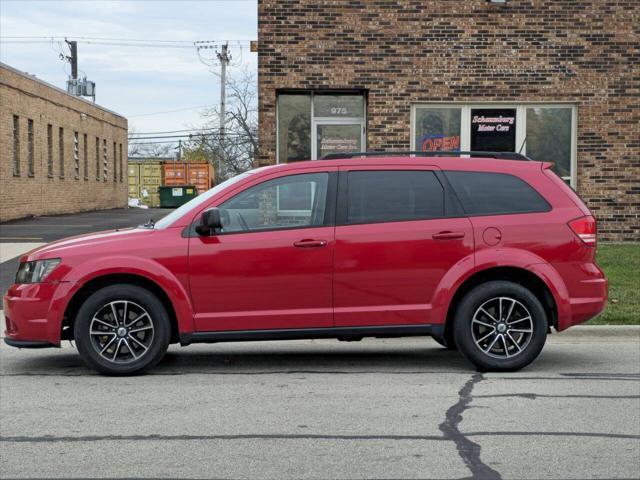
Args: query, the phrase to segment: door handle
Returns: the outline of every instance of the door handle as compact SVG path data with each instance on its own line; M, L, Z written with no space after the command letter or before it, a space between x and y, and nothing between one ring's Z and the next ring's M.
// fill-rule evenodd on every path
M448 240L459 239L464 238L465 234L464 232L443 231L435 234L433 234L432 238L436 240Z
M322 247L326 246L327 242L324 240L323 240L304 239L299 241L294 242L293 246L300 248L315 248Z

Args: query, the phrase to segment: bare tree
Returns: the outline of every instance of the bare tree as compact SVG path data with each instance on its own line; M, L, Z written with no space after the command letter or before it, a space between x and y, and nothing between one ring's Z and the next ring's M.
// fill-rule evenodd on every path
M226 85L228 94L226 102L225 129L224 138L220 137L219 107L208 109L203 115L204 125L197 130L185 144L185 156L197 152L198 156L204 156L209 162L213 164L216 171L216 183L251 169L258 154L257 95L257 84L255 75L246 68L234 76L229 76Z
M151 142L143 139L137 140L138 135L136 131L135 127L130 127L128 134L129 141L128 148L128 153L129 157L147 158L164 157L172 156L175 146L172 144Z

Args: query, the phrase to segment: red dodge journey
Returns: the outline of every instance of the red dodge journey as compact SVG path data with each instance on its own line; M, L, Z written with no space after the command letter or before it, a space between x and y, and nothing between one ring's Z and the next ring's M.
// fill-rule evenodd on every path
M275 165L249 171L224 182L157 221L134 228L90 234L53 242L22 256L15 281L3 298L7 345L24 348L59 346L62 340L73 339L83 360L97 371L110 374L130 374L154 367L172 343L328 338L349 341L370 337L430 336L445 347L458 350L481 370L512 371L528 365L538 356L551 329L559 331L592 318L603 310L607 297L607 279L595 262L596 221L579 197L551 169L552 164L521 159L516 154L490 154L446 155L347 154L324 160Z

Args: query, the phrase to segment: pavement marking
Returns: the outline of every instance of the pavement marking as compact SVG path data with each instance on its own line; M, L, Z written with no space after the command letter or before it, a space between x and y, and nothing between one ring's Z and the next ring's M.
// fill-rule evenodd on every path
M22 243L14 242L6 242L4 243L0 243L0 263L3 263L41 246L46 243L40 242L26 242Z
M0 242L8 240L43 240L43 238L41 237L0 237Z
M28 225L20 224L4 224L0 226L3 228L11 227L26 228L39 228L64 227L93 227L96 225L90 224L46 224L43 223L39 224Z

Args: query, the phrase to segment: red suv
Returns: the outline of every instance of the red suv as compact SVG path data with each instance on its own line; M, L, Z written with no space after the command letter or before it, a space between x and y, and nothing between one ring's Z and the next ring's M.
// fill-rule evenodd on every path
M549 163L505 159L484 153L484 158L452 156L359 156L286 164L255 169L226 181L159 220L139 227L74 237L49 244L22 256L15 282L4 297L7 345L26 348L58 346L63 339L74 339L81 356L91 367L108 374L131 374L158 364L170 343L327 338L349 341L372 337L431 336L446 348L457 349L479 369L508 371L523 368L538 356L552 327L559 331L587 320L601 312L607 299L607 280L595 262L596 222L579 197L551 171Z

